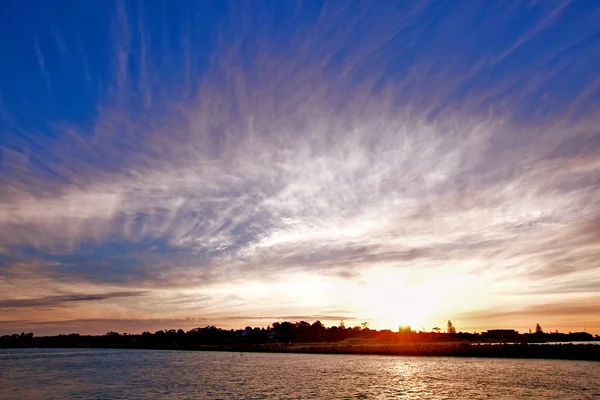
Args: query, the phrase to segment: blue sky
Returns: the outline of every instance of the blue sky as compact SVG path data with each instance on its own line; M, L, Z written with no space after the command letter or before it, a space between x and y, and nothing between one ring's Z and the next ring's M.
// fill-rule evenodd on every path
M460 331L508 327L526 330L537 322L550 329L599 332L600 154L600 8L595 1L465 2L440 1L396 2L28 2L4 1L0 21L0 176L0 332L32 330L36 333L130 331L215 324L226 327L268 324L281 319L363 322L384 329L407 323L428 329L451 319Z

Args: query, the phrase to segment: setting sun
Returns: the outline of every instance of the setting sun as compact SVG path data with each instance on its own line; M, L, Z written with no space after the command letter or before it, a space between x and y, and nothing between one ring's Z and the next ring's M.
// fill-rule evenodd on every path
M427 296L424 284L408 283L404 274L392 268L381 267L371 270L362 277L362 281L358 289L356 306L360 307L360 311L372 321L370 325L378 328L396 330L402 325L410 325L412 329L421 329L429 324L430 319L436 312L436 296Z

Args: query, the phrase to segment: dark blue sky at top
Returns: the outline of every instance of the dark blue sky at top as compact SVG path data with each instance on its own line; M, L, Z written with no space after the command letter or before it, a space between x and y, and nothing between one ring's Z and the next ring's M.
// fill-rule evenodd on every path
M118 5L110 1L71 2L67 1L16 1L4 0L0 17L0 49L3 61L0 65L0 96L2 108L2 145L11 146L14 136L24 131L34 135L52 135L51 124L68 121L79 126L92 127L99 105L110 100L115 90L115 40L119 34ZM386 17L387 8L401 10L396 16L415 11L420 16L404 27L375 54L372 60L362 60L363 67L356 75L356 80L369 75L370 63L386 63L385 72L379 83L402 78L411 66L424 57L433 58L437 64L431 72L448 67L458 76L466 73L488 54L501 55L531 29L548 17L547 8L556 6L556 2L521 3L432 1L428 2L388 2L387 7L377 8L367 3L330 3L328 9L339 8L347 20L369 14L364 24L357 24L336 51L326 68L336 75L346 55L367 36L378 33L371 21ZM198 81L214 53L219 35L225 40L243 27L247 35L238 55L240 64L251 58L257 41L269 42L276 51L294 56L293 36L311 28L318 20L325 6L320 2L275 2L229 3L220 1L128 2L122 4L128 22L130 59L126 70L134 83L139 76L140 26L147 39L145 53L153 66L152 81L155 85L170 88L175 98L182 90L184 71L183 54L190 48L193 59L193 75ZM593 62L579 63L577 57L599 57L586 51L597 40L599 32L595 27L577 24L581 19L599 11L595 1L575 1L549 26L492 68L482 70L452 94L458 101L473 90L489 87L545 54L552 53L542 67L551 69L564 57L573 57L567 77L558 77L533 94L540 97L546 90L558 95L558 107L561 99L579 91L596 69ZM548 112L552 107L536 110L539 98L523 99L522 107L529 112ZM337 26L323 32L321 40L325 42L336 35ZM428 90L421 82L415 82L412 91ZM575 34L584 39L573 45L568 39ZM130 84L126 89L133 96L137 90L136 85Z
M3 3L3 11L1 15L3 61L1 68L2 79L1 86L3 107L20 127L26 130L40 130L49 135L48 122L68 120L76 124L92 125L99 103L110 97L114 80L115 36L119 34L115 3L110 1L72 2L67 1L45 2L24 2L8 1ZM215 34L226 7L223 2L203 2L202 7L186 7L187 2L159 2L150 7L145 6L143 2L127 2L124 6L132 24L142 23L147 34L153 39L147 55L159 65L160 80L162 84L176 84L182 73L180 64L170 56L181 51L183 29L188 25L200 62L206 63ZM139 52L140 37L135 29L130 32L130 47ZM133 57L127 71L134 76L140 71ZM40 58L42 58L45 71L41 71Z

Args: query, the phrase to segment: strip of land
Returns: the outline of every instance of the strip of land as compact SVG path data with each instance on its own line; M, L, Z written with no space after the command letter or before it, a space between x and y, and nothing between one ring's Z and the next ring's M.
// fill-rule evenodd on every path
M109 332L104 335L85 335L75 334L34 337L33 332L0 336L0 348L101 348L212 351L329 354L349 354L415 356L525 358L585 360L600 361L600 337L584 332L576 332L565 334L556 332L546 333L538 326L535 333L521 334L513 330L490 330L484 333L449 332L444 333L438 332L417 332L402 328L397 332L386 330L377 331L366 328L325 327L318 321L312 324L304 323L275 323L265 329L247 327L242 330L225 330L211 326L196 328L186 332L182 330L162 330L152 333L133 334Z
M592 361L600 361L600 345L591 343L587 344L516 344L500 343L496 344L482 343L463 343L457 342L435 343L297 343L283 344L279 343L257 344L201 345L179 345L175 344L167 345L119 344L115 343L97 344L62 345L44 346L29 346L40 348L101 348L163 350L244 352L279 353L326 354L381 355L396 356L453 357L482 357L505 358L583 360Z
M284 345L280 344L271 344L248 346L221 346L197 348L204 350L249 351L266 352L299 353L328 354L356 354L379 355L414 356L490 357L505 358L529 358L583 360L600 361L600 345L587 344L485 344L451 342L449 343L373 343L357 344L335 343L291 344Z

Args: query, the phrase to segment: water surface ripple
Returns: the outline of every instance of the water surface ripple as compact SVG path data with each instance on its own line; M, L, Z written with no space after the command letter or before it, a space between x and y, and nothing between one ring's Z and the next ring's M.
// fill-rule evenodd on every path
M409 399L600 399L600 363L583 361L381 356L249 353L167 351L92 349L0 349L0 399L112 399L135 398L202 399L301 399L316 398L323 399L386 398Z

